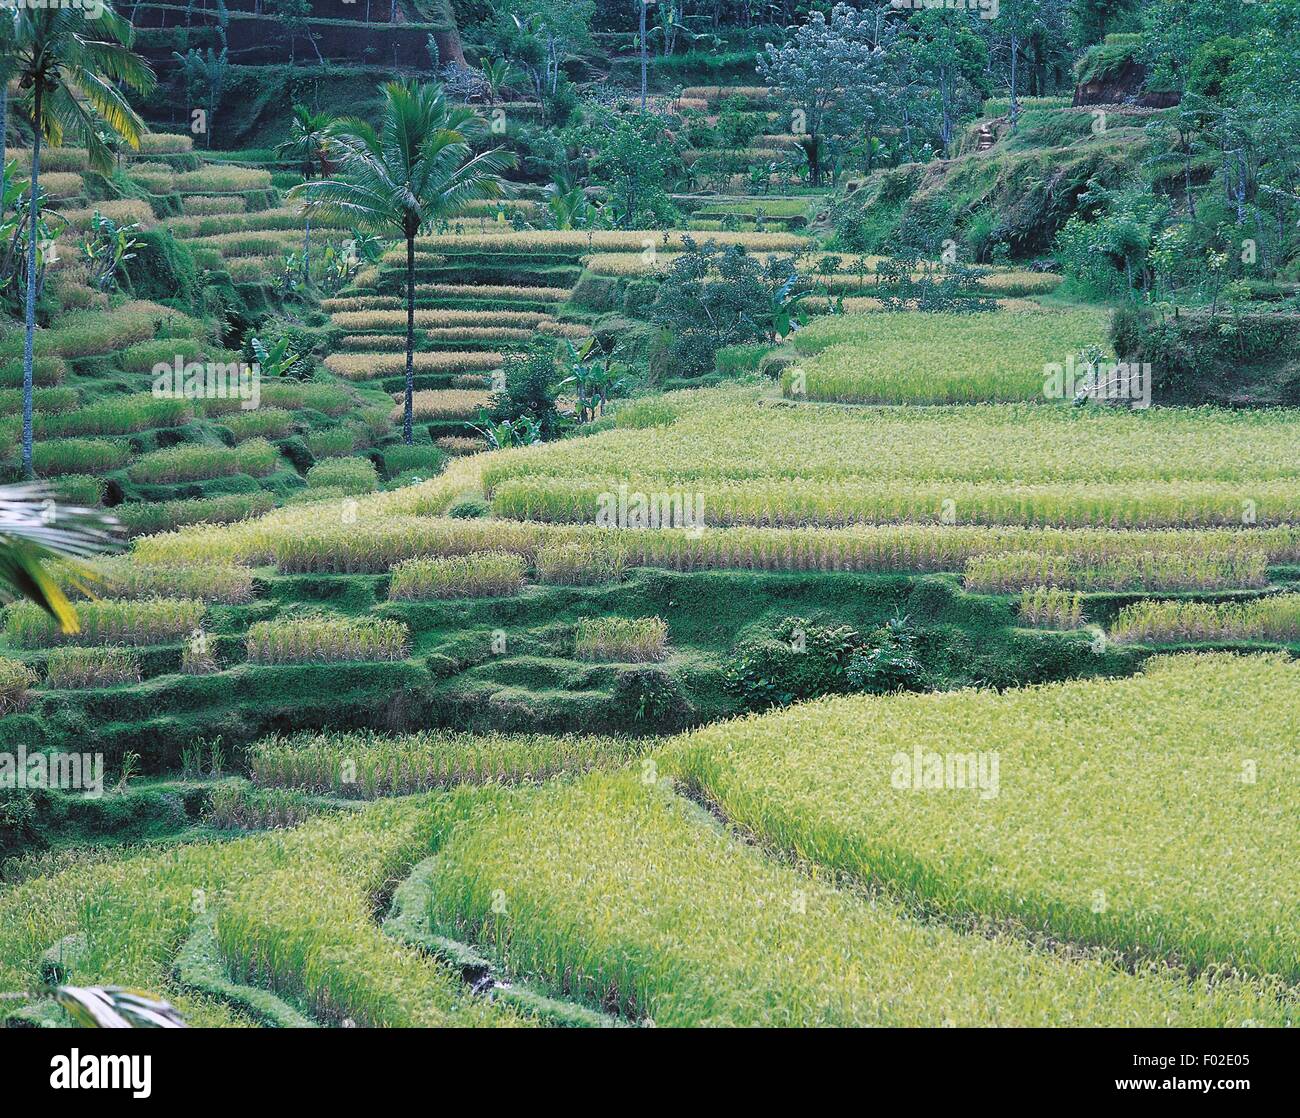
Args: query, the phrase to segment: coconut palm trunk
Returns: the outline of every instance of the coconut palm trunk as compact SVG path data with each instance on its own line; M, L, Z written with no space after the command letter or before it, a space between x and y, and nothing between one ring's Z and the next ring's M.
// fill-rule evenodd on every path
M7 119L8 97L8 77L0 79L0 172L2 172L7 160ZM5 207L3 188L0 184L0 224L3 224Z
M407 300L405 387L403 429L403 440L408 445L413 444L413 405L414 377L413 368L415 267L414 260L415 238L414 234L408 234L406 241L407 255Z
M38 124L33 130L33 138L29 209L29 229L27 251L22 419L22 472L25 479L33 479L33 376L36 285L36 261L38 218L39 162L40 153L43 89L38 83L34 92L34 119Z

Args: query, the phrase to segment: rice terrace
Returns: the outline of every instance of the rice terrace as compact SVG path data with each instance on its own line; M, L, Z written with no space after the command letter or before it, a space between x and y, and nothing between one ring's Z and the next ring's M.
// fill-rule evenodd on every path
M0 1021L15 1029L560 1027L1283 1028L1300 1022L1300 8L1300 0L1015 0L754 5L746 0L196 0L65 6L8 0L0 13L0 456ZM1199 1051L1243 1052L1222 1035Z

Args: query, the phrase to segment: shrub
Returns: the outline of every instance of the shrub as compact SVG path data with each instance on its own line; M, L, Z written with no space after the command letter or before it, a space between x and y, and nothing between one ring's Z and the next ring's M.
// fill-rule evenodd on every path
M491 504L487 501L477 497L467 497L458 499L450 505L446 514L453 519L478 519L485 518L491 515L492 509Z
M664 660L668 652L668 627L662 619L657 617L628 619L614 616L583 618L578 621L575 632L575 657L579 660L648 662Z
M47 659L45 687L60 689L95 688L140 682L141 677L140 664L135 653L129 649L110 647L66 647L52 649Z
M419 473L426 477L430 477L440 473L446 461L446 453L433 444L395 444L381 448L385 472L390 476L411 472Z
M523 585L526 564L522 558L502 552L477 552L461 557L418 559L407 560L394 567L388 597L393 600L418 600L434 598L461 598L507 596L518 593Z
M248 662L263 664L352 661L390 661L404 659L408 652L407 629L401 622L383 619L320 616L259 622L249 627L247 638Z

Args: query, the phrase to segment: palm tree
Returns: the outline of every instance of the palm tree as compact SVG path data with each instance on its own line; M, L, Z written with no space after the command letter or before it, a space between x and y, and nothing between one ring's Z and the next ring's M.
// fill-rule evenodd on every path
M143 123L124 98L120 84L144 93L151 89L156 78L147 63L129 49L133 40L133 27L105 2L94 12L77 7L17 7L13 14L13 38L8 47L9 64L24 96L24 105L33 123L30 210L27 250L23 404L22 464L25 478L32 478L32 393L40 146L43 137L55 146L69 134L86 145L90 166L109 174L114 164L113 154L101 131L120 138L137 150Z
M320 177L325 178L331 170L330 155L331 138L329 130L333 119L327 114L312 112L306 105L295 105L289 138L277 145L275 151L278 156L299 161L304 179L311 180L319 169ZM304 283L309 279L310 251L311 207L307 205L304 209L305 225L303 264Z
M300 196L326 217L342 217L355 227L381 234L399 233L406 241L406 368L403 437L407 445L413 442L415 238L435 222L458 215L470 201L503 196L507 189L500 175L515 164L514 155L496 148L474 155L469 139L483 132L485 124L470 107L450 104L437 84L410 81L382 84L377 127L357 118L342 118L331 130L338 173L334 178L294 186L288 196Z
M14 70L13 47L15 35L14 21L17 10L17 5L10 9L7 5L0 15L0 174L2 174L7 157L8 86ZM0 225L3 225L4 209L3 191L0 187Z
M42 608L58 622L65 633L76 633L79 628L75 610L54 575L60 568L80 590L96 577L82 559L116 547L116 521L99 510L60 505L55 492L42 483L0 486L0 599L26 598Z

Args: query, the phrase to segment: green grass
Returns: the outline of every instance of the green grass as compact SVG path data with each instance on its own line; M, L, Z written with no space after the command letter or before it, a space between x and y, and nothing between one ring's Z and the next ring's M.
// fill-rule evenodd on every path
M433 866L430 910L434 929L493 950L520 978L632 1016L648 1016L661 1026L1008 1025L1188 1025L1280 1019L1279 1005L1245 986L1187 987L1175 977L1126 975L1102 963L1061 961L1004 943L912 923L886 899L870 903L766 858L760 851L723 833L704 812L657 785L648 758L641 772L587 776L578 782L500 796L497 806L454 829Z
M669 766L738 824L771 844L826 867L880 885L914 905L948 915L1022 929L1029 934L1112 949L1134 959L1175 960L1195 969L1226 967L1296 982L1300 976L1294 824L1300 805L1296 744L1300 739L1300 667L1282 658L1219 655L1156 659L1137 677L1115 681L1080 681L1012 691L822 700L767 717L706 728L682 740ZM939 780L954 758L983 754L987 779L997 758L997 779Z

